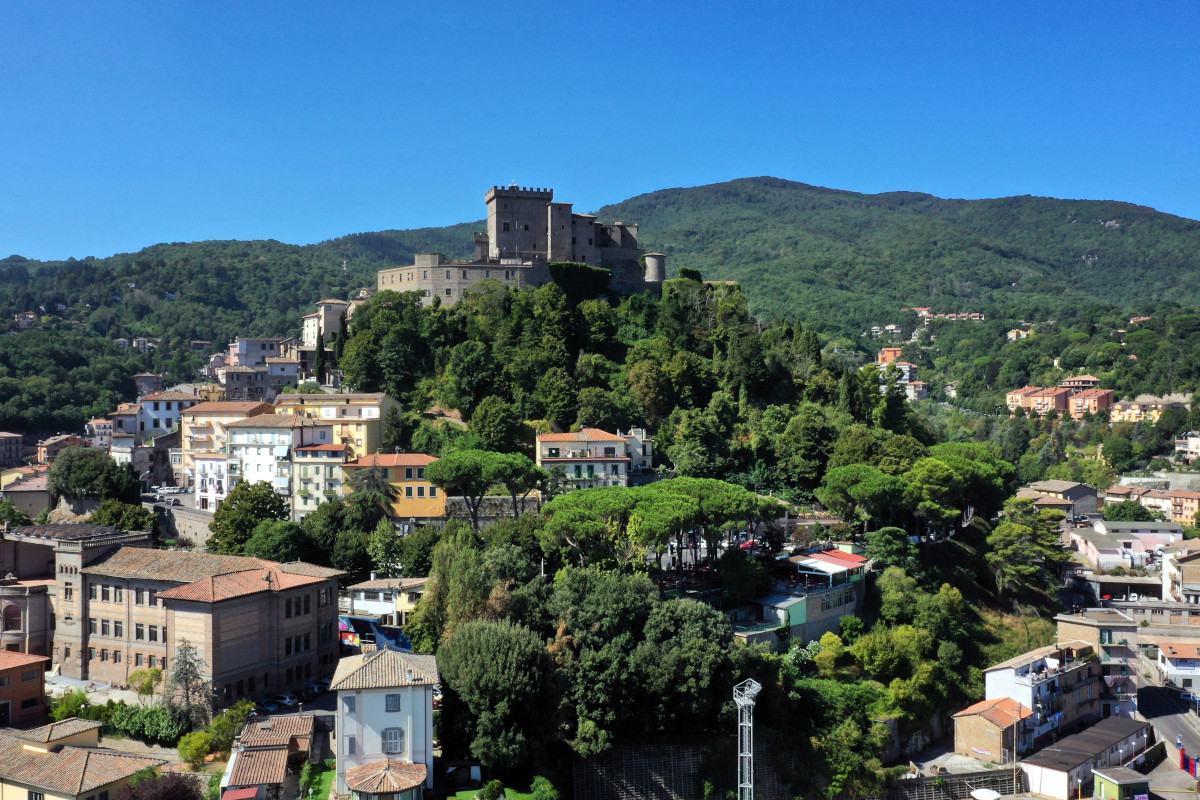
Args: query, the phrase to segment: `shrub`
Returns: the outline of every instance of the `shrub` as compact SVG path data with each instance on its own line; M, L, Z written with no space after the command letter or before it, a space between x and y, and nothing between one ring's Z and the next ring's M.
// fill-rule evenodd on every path
M503 783L499 780L494 779L489 782L480 793L481 800L498 800L505 796L504 791Z
M208 732L198 731L187 734L180 739L178 745L178 751L181 759L190 765L197 770L204 762L206 757L212 749L212 737Z

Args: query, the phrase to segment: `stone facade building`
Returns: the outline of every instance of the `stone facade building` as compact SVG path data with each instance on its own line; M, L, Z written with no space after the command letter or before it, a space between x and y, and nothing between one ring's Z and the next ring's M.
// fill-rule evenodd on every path
M475 234L476 259L455 262L438 253L417 254L412 265L379 270L376 289L420 292L426 305L438 297L442 305L452 305L460 299L463 292L484 279L493 279L513 288L536 288L552 281L548 265L553 262L579 262L611 270L611 290L623 293L636 293L660 286L665 273L665 256L659 253L647 254L639 246L637 225L598 222L594 215L574 213L570 203L554 202L552 189L513 186L492 188L484 195L487 206L487 232ZM647 255L645 272L640 261Z

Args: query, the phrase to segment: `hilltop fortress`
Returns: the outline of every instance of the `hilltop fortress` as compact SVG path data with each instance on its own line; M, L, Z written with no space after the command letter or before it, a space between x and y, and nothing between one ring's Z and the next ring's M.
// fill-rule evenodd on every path
M484 279L494 279L514 288L535 288L551 282L550 262L579 262L608 269L611 273L610 290L630 294L659 288L665 276L665 255L645 252L638 245L638 225L599 223L594 215L574 213L570 203L554 202L552 189L513 187L492 187L486 194L487 233L475 233L476 258L472 260L450 260L440 253L417 253L412 265L379 270L377 277L377 290L420 291L427 306L436 295L444 306L459 301L463 292Z

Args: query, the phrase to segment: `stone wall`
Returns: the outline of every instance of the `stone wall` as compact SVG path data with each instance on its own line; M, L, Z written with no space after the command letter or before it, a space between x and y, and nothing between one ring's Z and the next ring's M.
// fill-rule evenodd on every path
M159 537L169 539L187 539L190 545L199 549L204 548L211 533L209 526L213 519L213 513L182 506L167 506L145 502L142 506L157 514L159 521Z

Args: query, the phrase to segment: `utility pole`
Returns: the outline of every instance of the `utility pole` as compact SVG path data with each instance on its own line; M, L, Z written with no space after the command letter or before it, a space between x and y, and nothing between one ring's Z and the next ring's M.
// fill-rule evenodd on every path
M753 711L756 697L763 687L754 679L748 679L734 687L733 693L739 716L738 727L739 750L738 755L738 800L754 800L753 743Z

